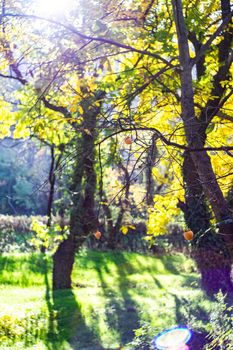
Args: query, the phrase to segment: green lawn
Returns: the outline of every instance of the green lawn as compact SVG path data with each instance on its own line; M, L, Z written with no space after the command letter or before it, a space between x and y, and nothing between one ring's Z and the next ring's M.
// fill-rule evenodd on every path
M77 255L73 276L74 286L73 290L67 290L53 293L51 289L51 261L38 254L4 255L0 257L0 349L5 349L66 350L131 349L130 343L134 336L134 330L140 327L144 322L148 322L158 331L178 323L192 323L195 317L205 323L206 311L210 304L204 297L199 288L199 280L193 262L182 255L166 256L159 258L132 253L111 253L91 251L84 251Z

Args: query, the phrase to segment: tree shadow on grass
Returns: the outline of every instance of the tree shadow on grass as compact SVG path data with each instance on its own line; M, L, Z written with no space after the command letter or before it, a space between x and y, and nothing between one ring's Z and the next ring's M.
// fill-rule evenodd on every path
M178 324L184 324L192 320L201 321L205 324L209 322L209 317L206 311L198 303L198 301L190 300L187 298L183 297L179 297L175 294L171 294L173 297L175 302L175 306L176 320Z
M164 266L164 267L167 271L168 272L174 274L180 274L180 272L177 267L177 263L174 258L175 257L171 258L171 256L165 255L164 256L160 256L160 259Z
M84 348L83 345L84 343L86 348L90 347L94 350L99 350L103 349L97 338L93 333L86 323L79 304L72 290L70 289L55 291L51 291L48 275L48 270L47 268L45 275L46 294L45 296L49 313L48 330L46 338L46 345L49 350L61 350L70 349L79 350Z
M153 277L155 283L162 291L162 289L166 291L166 295L172 297L174 302L175 312L175 323L173 324L168 323L167 328L176 325L190 326L191 324L195 325L194 328L199 324L200 326L200 320L203 326L204 325L208 324L209 320L209 316L207 312L200 302L200 300L197 296L197 299L193 298L180 296L176 294L170 292L158 281L156 277ZM207 332L201 326L202 331L198 325L198 329L192 329L192 335L191 339L188 344L191 350L203 350L205 345L208 343ZM198 278L194 277L194 282L198 283ZM193 282L193 278L190 278L190 281ZM190 287L189 283L186 284Z
M87 324L84 317L80 306L76 299L72 290L65 290L52 293L50 285L49 276L48 272L51 266L49 262L39 257L32 255L28 262L31 270L39 275L44 276L46 288L46 299L49 317L47 321L44 315L38 315L38 320L34 320L28 319L29 324L25 344L29 343L33 337L36 339L45 339L48 350L63 350L68 349L80 350L84 349L83 344L85 344L85 349L98 350L103 349L100 344L98 338L98 331L93 332ZM139 327L140 316L138 309L137 304L133 298L131 292L135 285L130 278L130 274L137 273L140 269L140 259L135 263L135 258L132 264L125 254L119 253L103 254L98 253L98 260L96 255L96 259L85 259L85 263L95 268L106 300L105 311L105 317L109 327L119 334L119 343L126 344L131 341L134 336L134 330ZM184 323L183 318L183 308L187 304L187 300L176 295L173 295L176 306L176 313L177 323ZM176 261L171 261L165 257L161 259L166 271L178 274ZM5 259L1 259L0 264L4 270L10 271L14 269L16 262ZM115 285L111 285L107 279L114 272L116 274ZM39 332L41 322L48 323L48 331L45 335L46 326ZM150 267L145 265L144 270L146 269L153 277L155 273ZM201 309L196 311L198 318L205 317ZM155 283L160 290L164 287L159 280L155 280ZM100 315L94 313L93 307L93 318L96 324Z
M189 322L193 320L199 321L201 320L203 324L207 324L209 321L209 317L207 313L197 302L193 302L183 297L179 297L176 295L172 294L173 298L174 296L176 311L176 318L177 324L185 325ZM204 349L204 347L209 341L207 337L208 333L205 331L192 330L192 337L189 343L190 349L195 350L200 350Z
M106 254L98 256L98 261L94 260L93 259L94 267L98 275L102 290L104 293L106 302L105 309L105 315L108 326L117 331L120 337L121 344L124 345L132 341L134 337L134 330L140 327L140 319L141 319L137 303L133 300L131 292L135 285L130 279L130 275L138 272L141 268L149 273L155 284L160 291L165 290L164 287L159 280L155 276L155 271L149 266L140 266L141 261L136 256L132 264L130 262L123 252L118 252L115 254L113 253L109 254L109 258ZM165 256L160 258L162 265L158 264L158 269L161 269L161 273L179 274L178 263L180 262ZM113 273L109 268L108 263L114 264L114 268L113 270L116 275L115 281L118 282L112 286L106 280L106 275Z
M124 253L117 253L114 257L114 253L111 254L111 262L114 266L116 276L115 280L116 284L111 286L105 279L106 274L112 275L107 266L108 260L105 255L100 256L101 261L95 261L95 269L97 273L106 302L105 307L105 315L108 327L114 330L118 333L119 337L120 346L124 345L132 341L134 337L134 330L138 328L139 326L140 319L136 302L132 298L130 291L133 287L128 278L129 274L133 272L134 268L126 258L125 259Z
M185 280L182 284L182 287L186 287L194 289L201 289L200 277L191 275L187 275L189 276L185 276Z

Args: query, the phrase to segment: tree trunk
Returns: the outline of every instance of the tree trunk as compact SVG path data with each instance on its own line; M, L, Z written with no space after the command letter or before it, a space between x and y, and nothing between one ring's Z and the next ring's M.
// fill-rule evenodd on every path
M47 217L47 227L49 228L51 227L52 219L52 212L54 197L55 188L55 184L56 178L54 170L55 170L55 160L54 147L52 144L50 147L51 157L49 175L48 179L49 187L48 199L47 208L47 213L46 211ZM45 253L46 250L44 245L42 243L42 246L40 248L41 253Z
M185 134L188 146L192 149L198 148L199 149L204 147L205 141L205 134L202 125L195 114L194 103L194 96L192 80L192 66L189 52L188 35L183 13L181 0L172 0L173 11L175 20L178 40L180 67L181 93L181 105L182 117L184 124ZM216 218L220 223L220 232L228 243L233 243L233 223L232 216L226 201L220 188L213 170L210 158L206 151L192 151L191 156L199 178L203 187L206 196L210 203Z
M156 145L157 135L152 136L152 141L151 145L148 150L146 166L146 204L149 206L153 206L154 202L155 190L156 188L155 181L152 173L154 165L155 167L156 158L158 155L158 151Z
M110 233L109 231L107 246L110 249L115 249L117 244L117 236L120 232L121 227L123 219L127 210L129 206L129 202L130 184L130 174L127 168L127 165L125 166L122 161L119 160L118 165L120 169L124 172L124 191L125 197L122 201L121 197L119 200L119 212L116 220L114 226L113 223L113 219L111 219L110 224L112 227ZM109 213L111 216L111 212L109 208Z
M60 244L57 250L53 256L53 290L60 289L67 289L71 288L71 277L72 271L75 255L75 245L74 236L70 234L69 237Z
M75 258L75 254L78 246L80 247L84 239L83 229L82 225L83 207L82 181L84 174L84 164L82 160L83 154L83 150L80 146L80 140L77 140L77 146L75 164L75 169L74 167L72 190L74 194L73 197L73 206L71 211L70 220L70 233L67 239L62 242L59 246L53 257L53 290L60 289L68 289L72 287L72 280L71 278L73 266Z
M77 131L76 148L76 157L71 190L73 194L72 198L73 204L70 217L70 234L68 238L60 244L53 258L54 265L53 270L53 288L58 289L71 288L71 276L76 252L82 245L90 233L98 228L98 221L94 207L95 203L94 198L96 186L95 159L95 142L97 117L100 111L103 93L101 92L82 101L82 107L84 111L83 119L82 132L79 136ZM100 102L97 108L96 101Z
M190 181L188 188L190 192L194 191L192 198L189 199L190 203L188 203L186 219L195 232L196 227L191 218L197 215L199 211L205 209L202 201L200 208L198 208L198 195L201 202L203 197L202 188L210 204L215 215L216 220L220 223L220 234L213 242L210 233L204 235L199 238L195 258L201 271L203 287L211 293L216 293L220 288L224 291L232 291L232 286L230 278L230 262L228 252L222 249L224 239L227 244L233 242L233 223L230 211L216 178L209 155L204 151L192 151L186 158L184 166L184 172L187 172L186 177L186 181ZM203 120L197 118L195 114L194 103L194 97L192 77L192 64L189 52L188 34L183 14L182 4L182 0L172 0L172 4L178 40L180 67L181 93L181 114L184 124L185 133L187 144L190 149L202 149L205 145L207 121L203 129ZM198 181L200 181L200 193L198 194ZM205 220L203 220L203 228L207 227ZM189 170L190 166L194 170ZM202 220L200 216L200 226ZM219 61L222 65L222 60ZM191 188L194 184L194 189Z
M52 216L52 211L54 199L55 187L56 178L55 171L55 158L54 145L50 146L51 155L51 159L49 175L48 182L49 180L49 192L47 210L47 216L48 220L47 223L47 227L49 227L51 226Z
M185 191L185 204L181 208L184 213L187 226L194 232L194 239L192 243L192 255L197 264L199 270L201 274L201 281L202 287L209 296L212 296L220 290L224 293L232 292L231 276L231 260L224 242L220 236L212 232L210 228L210 215L205 198L204 192L190 153L185 152L184 156L183 171L183 175Z

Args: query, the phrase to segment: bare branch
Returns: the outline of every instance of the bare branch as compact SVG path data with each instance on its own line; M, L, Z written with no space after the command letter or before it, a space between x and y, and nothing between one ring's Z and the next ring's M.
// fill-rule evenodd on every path
M221 111L218 111L217 116L221 119L225 120L229 120L229 121L233 122L233 117Z
M208 41L204 44L202 46L196 57L191 60L191 65L194 66L205 53L210 47L210 46L217 36L219 36L222 31L226 25L230 22L233 14L233 11L225 17L221 24L217 29L211 36Z
M233 146L208 147L192 148L182 144L179 144L168 139L157 129L153 127L144 127L124 128L122 127L121 129L117 131L112 133L112 134L105 137L100 141L95 145L97 145L101 144L107 140L107 139L111 138L116 135L122 133L136 131L150 131L156 134L158 138L160 138L162 142L168 146L170 146L186 151L191 152L195 152L216 151L222 151L227 153L228 155L228 152L233 150Z
M134 47L133 46L124 44L116 41L112 39L108 39L103 37L97 37L89 35L84 34L79 31L75 28L73 26L62 23L55 20L38 16L35 15L19 14L6 13L6 14L0 16L0 20L4 17L26 18L31 19L35 19L43 21L46 21L50 23L61 27L78 36L83 39L88 40L100 42L102 43L121 48L134 52L135 52L151 57L155 58L164 63L168 66L172 68L175 68L168 60L157 54L156 53L145 50L141 50Z
M59 106L55 105L49 101L43 96L42 95L41 99L45 106L47 108L54 111L59 112L65 116L66 118L70 118L71 120L72 116L68 110L66 110L68 109L62 106Z

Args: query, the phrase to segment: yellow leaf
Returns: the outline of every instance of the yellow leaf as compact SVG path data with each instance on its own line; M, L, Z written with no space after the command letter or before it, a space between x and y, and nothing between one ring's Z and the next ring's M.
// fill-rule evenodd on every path
M125 236L128 232L128 227L126 226L122 226L120 230L121 230L121 231Z
M77 109L81 115L82 114L84 113L83 109L81 105L79 105L78 104Z
M84 129L84 132L89 135L92 136L92 135L89 129Z

